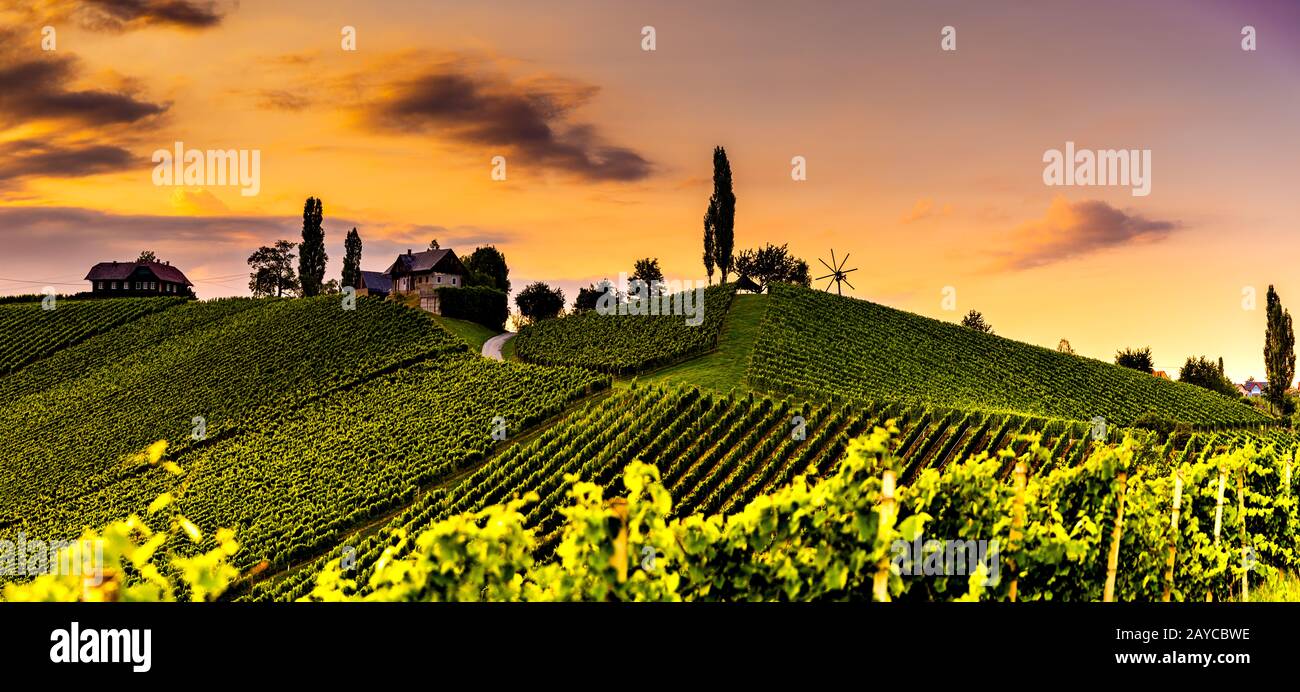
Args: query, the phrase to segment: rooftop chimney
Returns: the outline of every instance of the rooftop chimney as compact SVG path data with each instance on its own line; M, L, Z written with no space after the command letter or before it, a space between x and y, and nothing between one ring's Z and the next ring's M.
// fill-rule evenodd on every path
M406 255L412 255L412 250L408 248Z

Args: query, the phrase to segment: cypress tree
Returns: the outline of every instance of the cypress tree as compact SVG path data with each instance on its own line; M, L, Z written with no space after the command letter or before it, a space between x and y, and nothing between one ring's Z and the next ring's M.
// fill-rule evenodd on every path
M713 158L714 168L713 178L714 190L709 206L714 210L714 262L721 273L721 281L725 284L733 266L735 203L736 201L732 186L732 177L731 168L724 147L715 147Z
M1295 360L1294 337L1289 311L1284 310L1274 287L1270 284L1267 296L1267 321L1264 353L1268 382L1265 392L1267 399L1276 407L1276 411L1280 413L1284 410L1285 391L1289 386L1294 373Z
M711 197L709 206L704 216L703 225L703 242L704 246L703 259L709 283L711 284L715 266L714 253L715 247L715 239L714 218L716 211Z
M355 226L347 235L345 241L345 255L343 263L342 276L343 285L358 288L361 280L360 271L360 265L362 249L362 242Z
M299 249L299 278L304 298L319 295L323 284L327 256L324 248L323 209L321 200L310 196L304 205L302 239Z

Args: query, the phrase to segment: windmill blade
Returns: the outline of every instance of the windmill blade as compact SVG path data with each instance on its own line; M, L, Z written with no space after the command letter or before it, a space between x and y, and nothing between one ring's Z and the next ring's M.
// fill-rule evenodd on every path
M846 266L850 253L846 253L845 257L841 260L840 267Z
M856 268L852 269L844 270L840 273L843 274L841 275L849 273L853 271L857 271L858 269Z
M823 276L814 278L816 279L813 280L818 281L836 276L834 273Z
M833 248L831 249L832 255L832 264L838 264L835 258L835 254ZM838 271L838 267L837 266L836 271Z
M829 290L832 284L835 283L833 279L830 282L829 280L824 290L829 293Z
M847 279L843 279L843 283L844 283L850 286L850 288L856 290L856 289Z
M823 259L819 258L817 259L825 266L833 272L835 268L827 264Z

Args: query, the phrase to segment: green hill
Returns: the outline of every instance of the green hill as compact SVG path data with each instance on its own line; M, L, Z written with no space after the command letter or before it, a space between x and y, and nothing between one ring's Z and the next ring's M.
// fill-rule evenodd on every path
M758 332L748 370L749 386L766 391L863 399L880 399L988 411L1008 411L1085 421L1099 416L1114 424L1127 424L1149 412L1174 420L1203 425L1260 424L1272 419L1247 405L1188 384L1170 381L1093 359L1069 355L868 302L786 285L773 286L769 308Z

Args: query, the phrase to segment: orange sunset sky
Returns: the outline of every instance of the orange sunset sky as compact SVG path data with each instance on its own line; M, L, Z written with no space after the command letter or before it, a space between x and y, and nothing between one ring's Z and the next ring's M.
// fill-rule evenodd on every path
M382 271L401 250L425 248L432 237L462 254L490 242L507 254L515 290L536 279L563 286L571 301L578 286L629 271L636 257L657 256L669 278L702 279L701 220L711 188L711 148L726 146L735 177L737 250L767 242L784 243L819 270L818 258L849 252L854 295L952 322L974 307L1004 336L1053 348L1064 337L1082 354L1109 360L1120 347L1151 345L1158 366L1174 375L1187 355L1223 356L1232 379L1263 378L1264 293L1271 282L1289 307L1300 306L1300 193L1300 11L1283 2L544 2L52 1L8 0L0 21L0 294L83 290L89 265L151 249L189 274L200 298L247 294L247 255L278 238L299 239L303 198L323 198L330 278L340 275L343 234L357 226L365 244L362 268ZM1079 148L1152 150L1151 194L1133 197L1128 187L1049 187L1043 183L1043 154L1071 140ZM242 197L238 187L156 187L150 155L178 141L192 148L261 150L260 193ZM492 157L507 157L507 181L491 180ZM1257 51L1242 51L1242 26L1256 27ZM807 181L791 180L793 156L807 158ZM939 47L944 26L956 27L957 51ZM344 26L356 28L356 51L341 49ZM656 51L641 50L644 26L655 27ZM947 285L957 289L956 311L940 306ZM56 49L41 50L45 26L55 28ZM1243 309L1243 290L1257 290L1257 309Z

